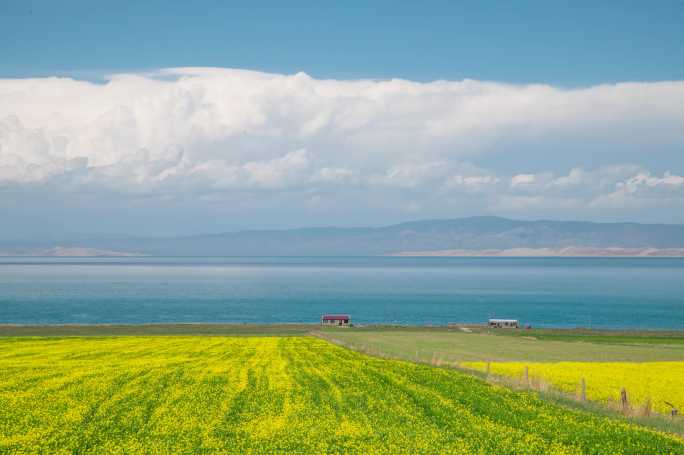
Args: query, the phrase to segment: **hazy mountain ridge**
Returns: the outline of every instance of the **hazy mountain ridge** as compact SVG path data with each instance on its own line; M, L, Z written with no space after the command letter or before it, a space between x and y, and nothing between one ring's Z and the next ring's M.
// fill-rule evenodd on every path
M106 250L84 247L70 247L56 246L56 247L45 249L28 249L16 248L13 250L0 251L0 256L24 256L47 257L122 257L145 256L142 253Z
M457 219L416 221L381 227L364 227L348 228L328 227L275 230L248 231L167 238L145 238L91 239L59 243L70 247L130 254L173 256L275 256L299 255L324 256L385 255L406 252L433 252L449 250L466 250L474 252L481 250L540 249L560 250L567 247L602 249L610 248L659 250L684 248L684 225L624 223L600 223L576 221L524 221L495 217L472 217ZM31 250L30 245L0 245L0 251ZM39 249L34 245L33 250L49 250L55 246L42 244ZM651 255L659 255L651 250Z
M585 247L576 247L552 248L518 248L474 250L448 250L426 251L406 251L387 255L389 256L420 257L684 257L684 248L667 248L663 249L653 248L619 248L615 247L607 248Z

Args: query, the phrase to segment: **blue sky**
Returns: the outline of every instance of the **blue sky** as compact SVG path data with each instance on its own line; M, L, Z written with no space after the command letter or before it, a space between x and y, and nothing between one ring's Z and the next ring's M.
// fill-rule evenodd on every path
M184 66L211 66L252 69L283 74L304 71L316 78L403 78L422 81L466 78L523 83L536 82L564 85L583 85L622 81L680 80L684 78L684 1L523 1L519 2L393 1L300 2L146 1L95 2L70 0L57 2L3 0L0 4L0 26L4 39L0 40L0 75L9 76L76 74L93 77L100 73Z
M413 219L489 215L528 219L541 218L684 223L684 2L381 2L41 2L4 0L0 6L0 240L40 237L61 238L97 235L166 235L313 225L381 225Z

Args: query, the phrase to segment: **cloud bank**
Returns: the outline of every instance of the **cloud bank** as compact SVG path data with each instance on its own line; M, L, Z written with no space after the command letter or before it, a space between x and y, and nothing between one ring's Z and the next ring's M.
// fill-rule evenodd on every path
M645 207L661 211L684 210L684 82L628 83L569 89L542 85L517 85L469 80L422 83L399 80L316 80L303 73L285 75L216 68L174 68L150 73L114 74L102 84L68 78L0 79L0 193L5 201L36 190L59 192L64 200L82 193L105 194L118 199L193 198L210 205L246 194L250 201L245 210L285 203L315 211L337 206L340 212L366 209L403 210L412 214L448 216L460 207L520 216L539 215L562 207L571 219L606 209L628 214Z

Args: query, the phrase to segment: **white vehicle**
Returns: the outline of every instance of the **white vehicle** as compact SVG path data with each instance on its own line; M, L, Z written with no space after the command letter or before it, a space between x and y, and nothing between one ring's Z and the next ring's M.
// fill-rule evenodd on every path
M519 328L519 321L512 319L489 319L488 324L488 328Z

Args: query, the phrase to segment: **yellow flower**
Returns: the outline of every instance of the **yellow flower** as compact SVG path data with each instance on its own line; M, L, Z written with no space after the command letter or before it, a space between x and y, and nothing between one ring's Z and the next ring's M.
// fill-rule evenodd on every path
M679 439L622 422L560 408L530 395L494 386L457 371L365 356L313 337L114 337L110 338L0 339L0 453L151 453L155 454L204 452L227 453L560 453L684 453L684 444ZM593 381L599 386L598 377L586 375L589 391ZM509 364L511 374L519 374L519 368ZM663 368L652 374L661 375L670 370Z
M626 390L629 404L633 408L644 407L649 402L655 412L669 413L671 408L666 402L673 404L679 409L684 409L684 362L645 362L641 363L625 362L566 362L550 363L492 362L489 369L492 374L513 378L522 378L526 366L530 380L539 380L544 381L560 391L579 395L582 378L585 382L587 399L607 403L616 403L620 401L622 388ZM486 362L463 362L461 366L485 372L487 366Z

